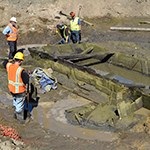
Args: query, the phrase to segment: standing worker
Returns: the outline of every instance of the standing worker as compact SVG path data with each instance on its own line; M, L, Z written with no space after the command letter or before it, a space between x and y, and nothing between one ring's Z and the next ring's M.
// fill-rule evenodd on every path
M17 21L15 17L12 17L10 20L10 22L3 31L3 34L6 36L10 51L9 52L9 59L12 60L17 51L17 44L18 32L17 27L16 25Z
M25 102L27 86L29 83L29 76L27 72L21 66L24 59L24 54L20 52L17 52L14 57L14 62L12 63L9 62L3 63L5 68L6 68L8 75L8 87L10 92L13 97L13 105L15 109L14 116L20 123L25 123L25 116L24 111L25 113Z
M60 40L58 44L61 44L70 43L70 31L68 27L66 27L68 26L63 24L59 23L61 24L57 24L56 29L57 27L56 32L57 33L58 33L62 39Z
M75 13L74 12L70 12L71 19L70 22L71 38L73 43L80 43L81 39L81 22L79 17L75 17Z

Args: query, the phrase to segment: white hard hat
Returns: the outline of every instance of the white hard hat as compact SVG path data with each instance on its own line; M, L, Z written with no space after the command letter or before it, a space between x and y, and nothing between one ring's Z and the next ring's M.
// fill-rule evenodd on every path
M10 21L17 22L16 18L14 17L13 16L10 20Z

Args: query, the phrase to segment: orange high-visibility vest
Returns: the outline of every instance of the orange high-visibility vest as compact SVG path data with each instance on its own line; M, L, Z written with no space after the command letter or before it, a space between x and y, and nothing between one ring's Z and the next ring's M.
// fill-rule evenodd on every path
M9 91L15 94L17 94L25 92L26 88L26 86L23 82L21 76L21 74L24 69L24 68L21 67L15 64L9 63L7 63L6 67L8 74L8 85Z
M7 25L11 28L12 32L13 33L9 33L7 39L7 41L16 41L17 39L17 33L18 31L16 27L12 26L12 24L10 23Z
M80 29L80 25L78 23L79 17L75 17L74 21L73 18L70 22L70 30L73 31L79 31Z

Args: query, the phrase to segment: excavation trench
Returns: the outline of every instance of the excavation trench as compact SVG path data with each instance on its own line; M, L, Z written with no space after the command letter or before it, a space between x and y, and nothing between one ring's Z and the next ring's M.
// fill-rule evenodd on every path
M143 59L136 56L110 52L99 45L89 44L82 44L78 45L54 45L30 46L22 47L26 49L25 54L28 56L24 64L24 68L34 69L35 67L48 68L52 68L54 71L54 75L58 81L58 88L55 92L54 97L50 97L49 93L41 95L37 106L33 109L32 114L33 118L43 127L65 135L91 140L108 141L116 140L119 136L119 132L123 130L129 130L141 123L145 122L150 113L150 91L149 87L150 83L149 77L150 73L150 62L148 58ZM5 101L2 103L9 103ZM50 91L52 94L54 91ZM64 94L65 92L65 96L61 96Z
M138 124L142 122L148 117L150 108L150 92L149 88L150 82L149 78L150 72L149 58L141 59L137 56L121 54L122 53L111 53L105 49L97 45L91 44L81 44L77 45L53 46L49 45L40 47L29 47L28 49L32 57L28 61L34 58L36 64L43 68L52 68L60 86L69 91L67 96L59 101L55 102L40 102L37 108L33 112L33 116L43 127L71 136L87 139L95 139L107 141L111 141L117 139L118 137L117 131L125 130L129 130ZM140 114L140 120L138 119ZM142 113L149 111L146 113Z

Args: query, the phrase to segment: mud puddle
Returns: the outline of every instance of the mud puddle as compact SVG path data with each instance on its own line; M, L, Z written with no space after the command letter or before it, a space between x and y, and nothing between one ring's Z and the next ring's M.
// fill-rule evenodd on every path
M70 94L72 95L69 95L64 99L55 103L51 102L41 102L35 110L34 108L32 115L34 120L35 120L44 128L49 129L58 133L60 133L67 136L68 137L72 137L84 139L89 140L108 141L110 142L117 139L118 137L117 133L107 132L98 130L83 128L79 126L74 126L68 123L66 118L65 115L65 110L75 107L81 106L87 104L91 102L83 98L75 95L74 94Z

